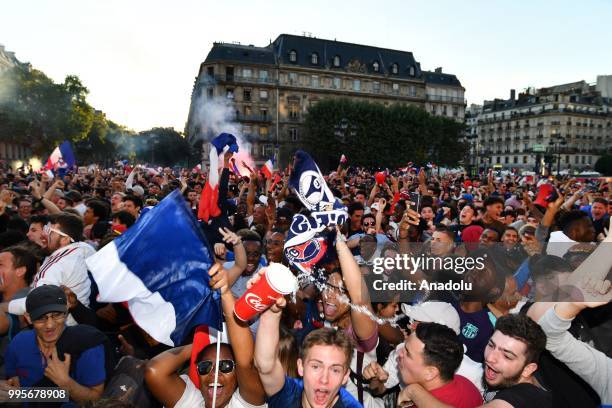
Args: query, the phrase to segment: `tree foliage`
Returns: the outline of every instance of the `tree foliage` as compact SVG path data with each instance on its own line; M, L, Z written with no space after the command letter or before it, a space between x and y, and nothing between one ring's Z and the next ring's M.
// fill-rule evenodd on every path
M612 155L604 155L599 158L595 164L594 168L595 170L596 171L600 173L604 176L608 177L612 176Z
M352 101L348 99L326 99L309 108L305 123L304 147L317 158L317 162L324 170L335 167L341 154L346 154L352 164L371 167L404 167L409 161L422 164L430 161L440 166L452 167L458 165L467 149L460 139L465 126L451 119L430 115L423 110L412 106L394 105L387 107L377 103Z
M63 140L70 140L74 141L86 139L94 121L94 109L87 103L86 98L88 92L77 76L67 76L64 83L56 84L42 72L34 69L30 71L17 68L6 70L0 77L0 136L4 140L21 143L27 143L35 154L46 154Z
M191 159L192 153L191 147L186 137L172 128L163 128L157 127L139 133L133 141L137 160L164 166L171 166L178 165L189 166L192 161Z

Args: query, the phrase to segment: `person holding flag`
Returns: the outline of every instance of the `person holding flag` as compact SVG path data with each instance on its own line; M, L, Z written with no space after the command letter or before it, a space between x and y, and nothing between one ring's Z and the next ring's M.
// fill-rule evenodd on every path
M221 301L226 324L229 343L210 344L198 354L196 364L199 382L198 389L187 375L178 375L177 371L191 356L192 344L169 350L157 356L147 364L145 375L147 384L156 398L168 408L214 407L219 408L252 408L265 406L265 395L257 371L253 365L254 340L248 327L237 319L233 311L235 299L230 289L230 278L228 272L219 264L215 264L209 271L211 289L221 291ZM215 357L215 347L221 352ZM232 348L231 344L240 345Z

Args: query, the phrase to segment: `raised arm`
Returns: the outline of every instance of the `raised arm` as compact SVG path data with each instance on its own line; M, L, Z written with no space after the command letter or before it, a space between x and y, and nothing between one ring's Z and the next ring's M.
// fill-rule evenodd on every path
M255 362L263 388L267 396L271 396L277 393L283 388L285 381L285 372L278 355L279 335L279 331L282 309L286 304L285 298L281 297L277 301L271 308L262 313L260 317L255 346ZM262 276L260 273L249 282L253 282Z
M237 319L233 312L235 299L229 288L228 273L219 264L215 264L209 271L209 275L211 275L210 284L214 290L219 289L221 293L221 302L227 328L229 340L230 344L235 345L232 349L235 358L238 387L240 394L247 403L254 405L263 405L265 401L265 396L263 387L253 363L254 347L253 337L248 326Z
M347 245L346 240L338 227L337 229L336 248L344 283L349 295L351 303L356 306L363 306L373 313L369 295L367 288L359 267ZM363 340L369 339L376 332L377 324L370 317L363 313L351 308L351 319L353 330L358 339Z
M234 265L228 269L228 276L230 287L237 280L247 266L247 255L243 244L239 236L227 228L219 228L219 231L223 238L224 242L232 244L235 258Z
M166 407L173 407L179 400L185 391L186 385L184 381L178 376L177 371L184 363L190 359L192 349L192 345L190 344L185 346L174 348L166 351L158 355L147 363L145 371L145 379L148 387L157 400Z

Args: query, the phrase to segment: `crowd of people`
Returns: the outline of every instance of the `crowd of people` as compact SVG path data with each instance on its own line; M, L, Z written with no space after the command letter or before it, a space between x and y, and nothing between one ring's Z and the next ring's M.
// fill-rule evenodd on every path
M273 306L248 323L241 322L233 312L234 304L263 274L271 262L290 265L283 250L294 215L309 213L288 182L291 166L268 178L255 171L246 176L233 173L229 153L225 154L219 189L220 216L200 224L215 263L208 273L210 288L219 291L226 329L223 344L212 343L194 356L192 338L174 349L158 342L136 324L124 303L98 303L96 284L84 260L125 232L169 194L178 188L196 218L207 175L198 171L121 166L104 170L93 165L60 175L0 170L0 401L8 401L8 391L28 387L59 387L68 391L71 400L62 406L131 407L188 407L211 406L222 407L425 407L595 407L612 403L612 316L610 278L612 263L609 228L612 205L609 180L506 175L490 171L474 177L462 172L439 173L426 167L382 171L342 165L325 175L326 184L348 210L348 221L337 228L325 256L315 265L317 279L303 280L295 296L280 297ZM379 271L377 258L395 259L404 255L445 260L469 257L484 259L480 267L444 268L441 262L408 271L390 263ZM376 292L374 282L397 283L401 281L463 284L437 290ZM192 365L197 373L195 380L187 374Z

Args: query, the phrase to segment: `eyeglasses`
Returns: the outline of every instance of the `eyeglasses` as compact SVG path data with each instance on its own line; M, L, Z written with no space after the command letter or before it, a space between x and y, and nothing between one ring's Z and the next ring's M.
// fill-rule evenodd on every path
M48 224L44 227L44 231L45 235L49 236L51 232L53 232L61 236L69 238L70 242L73 243L75 242L73 238L63 232L52 227L50 226L52 225Z
M210 360L204 360L197 363L197 371L199 375L206 375L210 373L214 365L214 362ZM222 373L227 374L233 371L235 367L235 364L233 360L225 359L223 360L219 360L219 369Z
M375 223L374 222L370 223L365 222L364 221L363 226L368 227L375 226Z
M55 322L59 322L64 319L66 318L66 313L57 312L55 313L49 313L42 316L37 319L33 320L33 323L38 324L44 324L50 319Z

